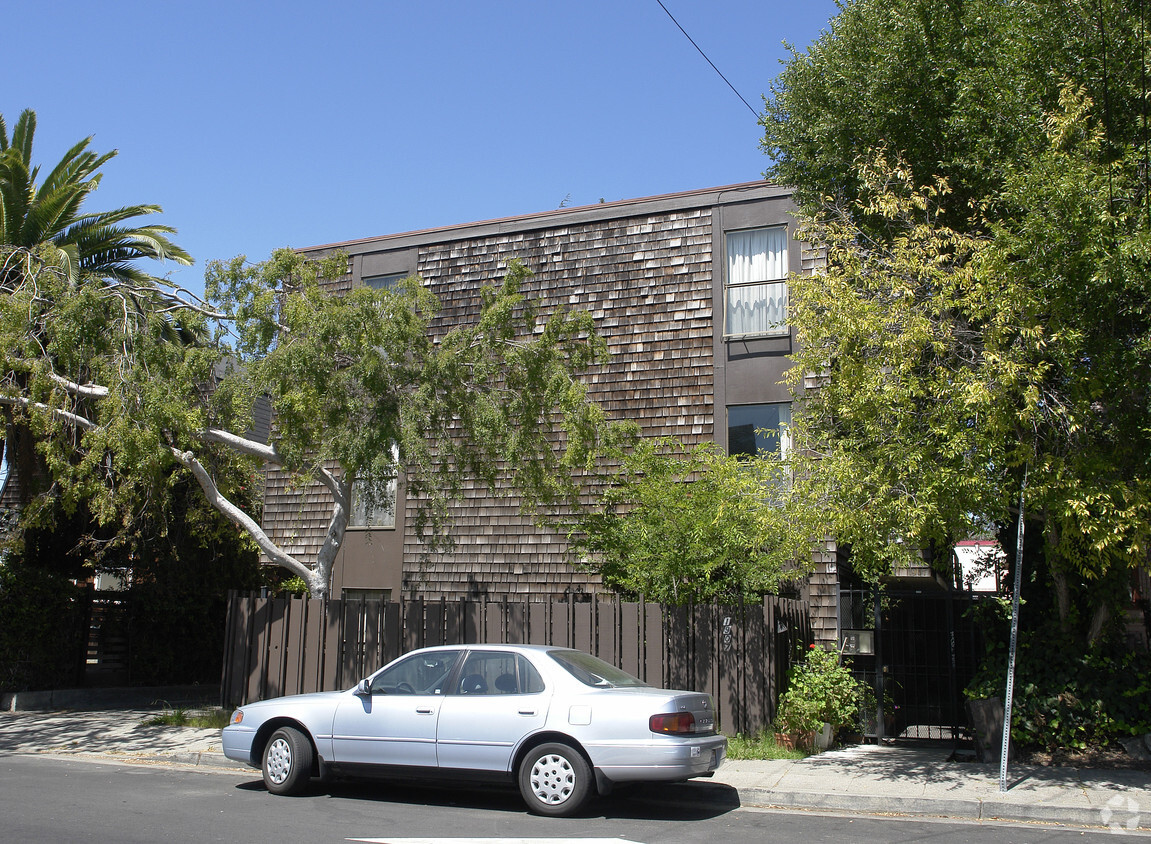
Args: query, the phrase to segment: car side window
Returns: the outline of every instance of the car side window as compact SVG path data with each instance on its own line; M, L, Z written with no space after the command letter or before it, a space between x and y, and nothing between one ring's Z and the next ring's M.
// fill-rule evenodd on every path
M443 694L445 685L453 668L463 652L459 650L449 650L414 654L389 667L375 676L371 683L370 690L372 694L402 695L407 694Z
M453 694L468 695L495 695L536 694L545 690L542 678L526 657L514 653L490 651L473 651L468 656L460 673L460 677L453 689Z

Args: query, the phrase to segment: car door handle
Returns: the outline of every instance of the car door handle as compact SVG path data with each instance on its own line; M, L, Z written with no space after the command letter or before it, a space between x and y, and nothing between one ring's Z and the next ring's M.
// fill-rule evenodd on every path
M416 711L418 715L419 714L434 714L434 707L418 707Z
M533 716L536 714L536 710L518 710L518 714L525 716Z

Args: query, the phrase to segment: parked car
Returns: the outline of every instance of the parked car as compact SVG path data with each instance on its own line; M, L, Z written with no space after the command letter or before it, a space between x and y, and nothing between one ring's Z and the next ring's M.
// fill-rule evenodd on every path
M657 689L587 653L565 648L519 645L468 645L425 648L402 656L348 690L276 698L240 707L222 732L224 755L262 770L268 791L278 794L299 794L313 777L372 775L515 782L528 806L539 814L563 816L577 812L592 794L605 794L621 783L683 780L711 775L726 758L727 740L717 732L712 698L703 693Z

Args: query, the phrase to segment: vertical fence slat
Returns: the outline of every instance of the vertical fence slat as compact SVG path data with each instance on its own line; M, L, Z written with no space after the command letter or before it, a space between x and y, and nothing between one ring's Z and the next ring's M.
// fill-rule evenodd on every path
M342 661L343 617L343 608L344 602L338 599L331 599L326 602L322 627L322 690L333 690L342 687L341 668Z
M619 641L620 634L618 613L619 601L598 601L593 604L595 611L595 636L598 642L598 657L618 667L621 659Z
M549 610L552 604L543 602L531 602L528 606L528 633L526 641L531 644L545 645L549 643L549 625L550 619Z
M742 667L743 659L737 658L737 654L744 654L744 626L742 606L721 606L716 608L718 625L717 636L714 643L715 655L713 662L716 688L715 701L723 729L729 732L743 731L745 719L742 705L744 673Z
M705 691L719 701L717 681L716 658L718 652L717 607L710 605L692 607L692 637L693 643L691 651L692 667L691 682L682 688Z
M507 632L505 641L510 644L523 644L526 638L527 610L526 603L521 600L507 603L508 610L506 628Z
M284 634L284 657L283 694L300 694L302 682L302 657L305 651L300 642L301 635L305 619L305 605L301 597L288 598Z
M302 681L300 691L304 693L319 691L324 688L322 673L323 659L323 626L325 618L324 603L302 599L305 612L305 618L300 645L303 652L301 661L302 667Z
M640 605L633 602L622 602L617 604L618 618L619 663L621 669L642 679L643 675L643 632L640 613Z
M482 600L469 600L462 601L463 611L463 634L460 643L467 644L481 643L484 627L484 611L485 605Z
M484 625L483 636L481 640L484 643L503 643L505 626L506 606L505 602L485 602Z
M572 642L571 647L593 654L597 654L594 619L595 603L591 602L570 603L572 611Z
M644 603L642 607L643 619L643 670L639 677L649 684L656 685L665 685L668 676L667 665L668 661L666 649L668 641L665 616L660 605Z
M404 653L424 646L424 603L420 598L404 602L403 617L403 640L402 649Z
M446 608L446 599L442 599L425 602L425 637L421 646L432 646L446 644L444 615Z

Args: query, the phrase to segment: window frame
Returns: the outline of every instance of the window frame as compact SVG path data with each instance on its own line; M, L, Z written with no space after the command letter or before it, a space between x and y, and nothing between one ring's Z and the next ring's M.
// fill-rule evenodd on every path
M398 485L396 477L387 481L387 493L391 503L390 512L390 522L372 520L380 513L385 512L385 508L378 504L374 507L360 506L357 495L357 491L363 483L370 482L359 478L353 483L349 498L349 508L347 524L347 528L351 529L372 530L395 530L397 526L398 514ZM363 520L359 522L358 517L362 514Z
M726 449L728 456L743 456L751 458L759 456L760 452L759 445L759 430L774 430L778 432L778 449L771 449L769 453L778 454L780 460L786 460L790 452L792 445L789 429L791 425L793 402L759 402L729 405L725 409L727 438ZM783 414L777 411L777 417L778 421L774 429L765 426L753 428L753 435L757 448L754 454L743 451L732 453L732 410L760 408L764 407L786 408L786 421L782 418Z
M789 225L784 223L736 228L724 231L723 298L723 336L725 340L736 340L748 338L789 336L791 328L788 319L790 262L791 254ZM732 236L771 231L783 232L782 253L782 276L732 282ZM732 331L731 296L733 291L748 290L755 288L767 288L773 285L782 287L783 311L783 320L764 329L749 331Z
M411 276L411 273L404 271L399 272L385 273L368 276L363 277L361 280L364 286L372 289L393 291L400 283Z

